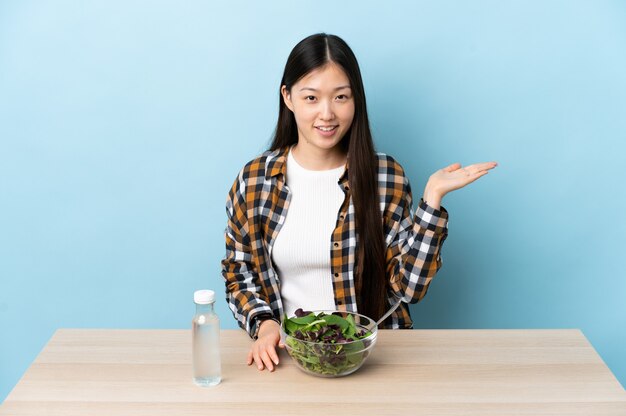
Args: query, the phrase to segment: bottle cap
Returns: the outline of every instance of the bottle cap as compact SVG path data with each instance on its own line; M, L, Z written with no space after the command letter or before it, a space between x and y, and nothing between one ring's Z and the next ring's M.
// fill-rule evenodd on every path
M198 304L206 304L213 303L215 300L215 292L211 290L198 290L194 292L194 302Z

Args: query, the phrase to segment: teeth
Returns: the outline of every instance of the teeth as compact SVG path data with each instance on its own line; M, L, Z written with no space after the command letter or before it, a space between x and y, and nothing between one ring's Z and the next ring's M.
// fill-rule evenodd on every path
M323 131L330 131L334 129L336 127L320 127L322 126L318 127L317 128Z

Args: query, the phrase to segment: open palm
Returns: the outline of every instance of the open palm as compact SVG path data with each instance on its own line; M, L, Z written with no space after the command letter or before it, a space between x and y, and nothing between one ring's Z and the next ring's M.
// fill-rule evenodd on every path
M430 176L429 181L429 186L436 190L442 196L450 192L461 188L475 181L479 178L487 174L487 172L497 166L497 162L487 162L469 165L463 168L460 163L455 163L437 171Z

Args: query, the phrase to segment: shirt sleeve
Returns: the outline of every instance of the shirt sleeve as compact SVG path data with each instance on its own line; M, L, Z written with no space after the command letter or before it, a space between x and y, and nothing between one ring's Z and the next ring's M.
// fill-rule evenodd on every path
M442 264L441 255L441 248L447 236L448 213L443 207L436 209L428 205L421 198L417 208L417 212L413 215L411 188L407 178L403 176L402 187L399 202L395 207L394 212L388 218L387 230L386 271L394 297L407 303L416 303L424 297L432 280Z
M273 314L259 281L260 278L255 265L251 241L248 230L247 206L246 206L244 170L242 170L233 185L228 195L226 206L228 219L225 231L225 238L226 254L221 263L222 267L222 275L225 281L227 303L240 327L248 332L251 338L256 332L256 316L262 313Z

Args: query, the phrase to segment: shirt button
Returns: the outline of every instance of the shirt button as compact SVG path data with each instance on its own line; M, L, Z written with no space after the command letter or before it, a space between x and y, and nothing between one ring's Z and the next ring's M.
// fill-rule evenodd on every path
M337 302L338 305L342 305L344 303L340 300L338 301Z
M337 277L340 275L338 273L334 273L334 276Z
M339 218L342 220L345 218L344 215L340 215Z
M333 244L335 248L339 247L339 243L336 242Z
M350 189L349 186L345 186L344 190L345 189L347 191Z

